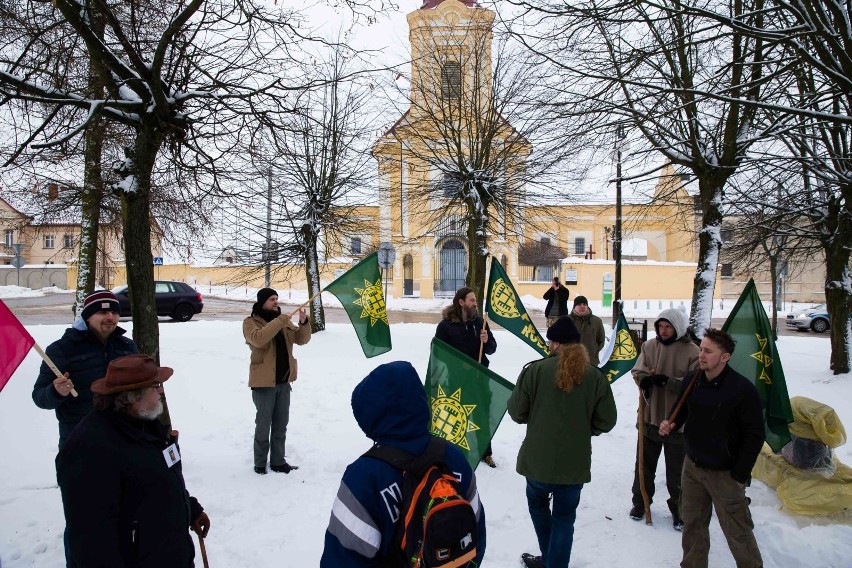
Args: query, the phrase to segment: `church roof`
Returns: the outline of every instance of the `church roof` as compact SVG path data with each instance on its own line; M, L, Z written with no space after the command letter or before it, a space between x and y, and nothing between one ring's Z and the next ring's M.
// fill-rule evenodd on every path
M424 0L422 5L419 9L432 9L436 7L445 0ZM463 4L469 7L477 7L478 3L474 0L458 0Z

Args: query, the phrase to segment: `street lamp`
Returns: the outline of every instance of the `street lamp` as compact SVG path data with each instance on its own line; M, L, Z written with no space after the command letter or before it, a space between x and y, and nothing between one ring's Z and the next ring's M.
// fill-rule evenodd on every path
M616 216L613 245L613 253L615 264L615 270L614 287L612 311L613 325L617 323L619 317L622 311L621 299L622 267L622 146L625 134L623 125L618 125L616 129L616 139L615 143L616 157Z

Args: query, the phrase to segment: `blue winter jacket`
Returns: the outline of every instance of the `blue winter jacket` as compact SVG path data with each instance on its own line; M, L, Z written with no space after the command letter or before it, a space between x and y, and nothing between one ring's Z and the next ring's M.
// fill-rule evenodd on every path
M137 347L131 339L124 337L125 330L117 327L104 344L90 331L84 321L78 318L73 327L67 329L61 338L48 346L45 352L61 372L68 372L75 389L78 393L78 397L59 395L52 386L56 376L43 361L32 394L32 398L37 406L44 409L54 409L59 423L59 448L61 449L70 432L92 409L92 395L90 388L92 382L105 376L108 364L112 360L122 356L139 353Z
M362 456L349 465L345 471L332 510L320 564L321 568L380 567L394 541L395 524L400 514L402 479L401 471L380 460ZM352 406L356 421L367 436L377 444L394 446L417 456L425 451L429 438L430 412L424 388L413 366L407 362L398 361L382 365L373 370L353 391ZM485 515L478 495L475 476L460 449L448 442L445 461L461 479L461 493L472 503L478 520L479 542L476 563L480 566L485 552L486 536Z

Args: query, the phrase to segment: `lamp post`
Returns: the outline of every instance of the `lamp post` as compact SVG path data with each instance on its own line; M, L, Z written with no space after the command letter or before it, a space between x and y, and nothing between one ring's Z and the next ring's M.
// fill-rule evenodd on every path
M623 125L618 125L616 129L616 207L616 215L613 245L613 255L615 263L615 271L612 312L613 324L614 326L617 322L622 311L621 300L622 266L622 153L622 145L625 134Z

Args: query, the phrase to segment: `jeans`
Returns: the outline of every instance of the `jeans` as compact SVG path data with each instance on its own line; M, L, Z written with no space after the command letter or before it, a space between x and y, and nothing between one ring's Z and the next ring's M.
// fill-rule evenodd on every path
M252 388L252 396L256 409L255 430L253 447L254 451L254 467L266 467L267 458L269 454L271 465L283 465L285 461L285 450L286 434L289 417L291 387L289 383L283 383L270 388Z
M527 477L526 493L530 515L538 540L543 562L546 568L568 568L573 542L574 524L583 484L573 484L569 485L537 482ZM552 512L550 506L552 498Z

